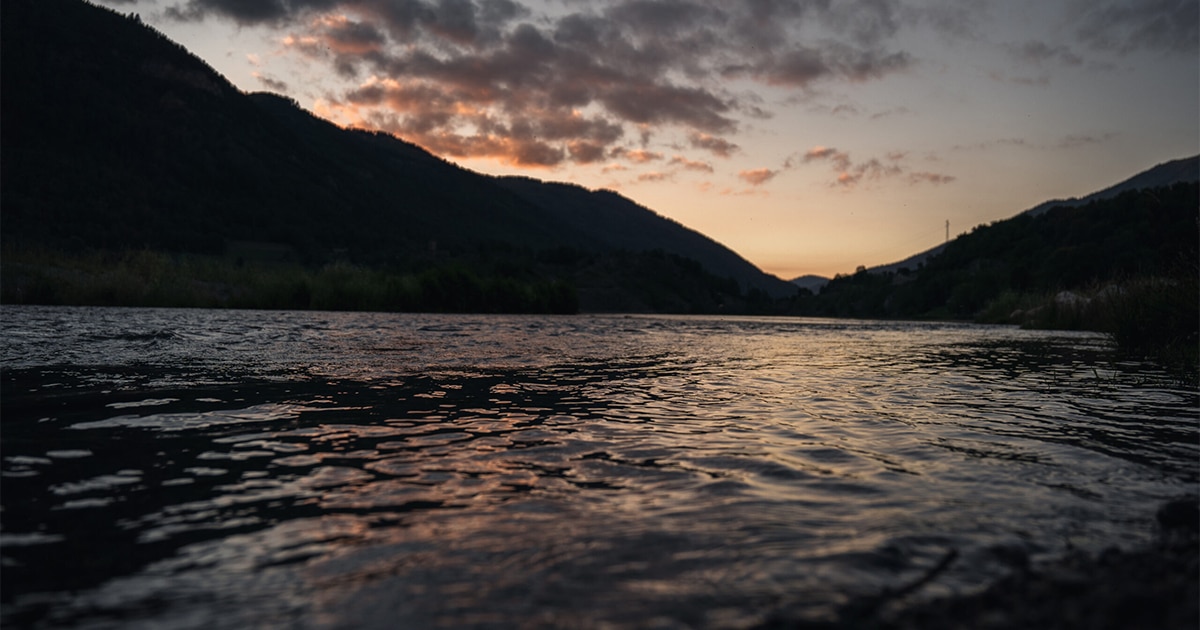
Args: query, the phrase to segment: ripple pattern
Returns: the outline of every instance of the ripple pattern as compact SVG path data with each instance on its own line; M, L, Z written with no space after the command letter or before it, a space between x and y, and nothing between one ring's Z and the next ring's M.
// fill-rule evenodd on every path
M1146 540L1153 505L1195 487L1200 477L1198 395L1153 365L1117 360L1101 336L947 324L746 318L636 317L511 317L3 307L2 404L0 602L4 623L35 627L218 627L745 627L776 611L816 621L851 594L877 591L920 574L952 547L963 557L927 594L969 589L1005 570L1005 549L1041 554Z

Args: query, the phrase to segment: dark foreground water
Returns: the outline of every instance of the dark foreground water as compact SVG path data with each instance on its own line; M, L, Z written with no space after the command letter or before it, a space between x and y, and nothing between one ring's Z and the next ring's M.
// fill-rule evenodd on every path
M1148 541L1152 511L1163 500L1195 490L1200 473L1198 395L1151 365L1116 361L1102 336L945 324L744 318L459 316L182 310L2 308L0 582L3 626L161 628L745 627L774 612L818 620L848 599L919 578L952 548L961 555L922 595L963 592L1005 572L1015 549L1037 556Z

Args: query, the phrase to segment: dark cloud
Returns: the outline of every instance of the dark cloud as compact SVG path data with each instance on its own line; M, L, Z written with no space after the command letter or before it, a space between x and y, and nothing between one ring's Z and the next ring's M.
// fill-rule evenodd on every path
M1044 42L1031 40L1019 45L1011 44L1007 46L1009 53L1021 62L1039 65L1050 63L1055 63L1067 66L1081 66L1085 61L1067 46L1059 44L1055 45Z
M384 25L397 41L421 40L427 34L432 41L440 39L462 44L469 44L494 39L499 30L510 21L529 15L528 9L511 0L187 0L165 10L168 17L183 20L202 20L210 17L228 19L242 25L277 25L302 23L316 15L354 13Z
M952 145L948 150L954 152L970 152L989 151L996 148L1005 147L1030 148L1036 148L1034 144L1023 138L1015 137L997 138L968 143L961 143Z
M427 25L430 30L437 35L458 43L467 44L475 41L480 34L480 26L476 20L476 6L472 0L440 0L433 8L432 16Z
M727 158L741 149L739 146L722 138L716 137L703 133L692 132L689 136L689 142L692 147L709 151L715 155Z
M834 105L818 104L806 105L806 110L815 114L844 118L855 118L862 117L872 120L878 120L894 116L906 115L912 112L906 107L895 107L874 112L866 111L857 104L841 102Z
M844 51L837 63L841 76L856 81L864 81L882 78L885 75L907 69L912 63L912 57L907 53L901 52L872 51Z
M511 154L516 164L530 166L554 166L562 162L565 158L563 150L540 141L526 138L515 141Z
M520 18L528 17L532 13L525 7L511 0L481 0L480 5L480 16L485 23L499 25Z
M899 9L901 22L916 25L925 25L946 40L954 42L970 42L974 43L984 40L982 25L987 23L991 18L988 0L939 0L918 6L904 5Z
M836 170L845 171L849 169L851 164L849 154L830 147L817 146L805 152L800 158L803 163L809 163L815 161L828 161L833 165ZM795 156L788 158L785 162L785 168L790 168L796 165Z
M312 11L323 11L332 9L339 5L339 0L189 0L181 5L167 8L166 15L175 19L192 21L213 17L228 18L242 25L275 24L291 21Z
M676 155L670 160L669 164L673 166L678 166L686 170L713 173L715 170L711 163L689 159L685 157Z
M730 104L706 89L676 86L668 83L632 83L601 91L597 100L620 118L630 122L642 124L679 124L683 126L710 132L730 132L735 130L737 123L726 115L732 108Z
M623 127L606 118L598 117L589 118L576 113L564 113L561 109L540 114L532 124L536 129L539 136L551 140L584 139L604 145L612 144L621 138L624 132Z
M327 19L321 32L325 41L334 52L341 55L364 55L382 50L386 43L386 37L372 25L361 22L353 22L341 17L341 19Z
M906 69L912 64L912 56L903 52L888 52L880 50L859 49L842 45L825 43L822 47L797 47L777 53L760 55L759 57L727 65L721 69L723 77L730 78L748 76L768 84L803 88L820 81L837 80L863 81L880 78L888 74Z
M285 93L288 91L288 87L287 83L278 79L255 72L253 75L260 83L270 90L280 93Z
M870 119L875 120L891 117L891 116L904 115L911 113L910 109L906 107L896 107L878 112L876 112L870 115Z
M828 3L829 21L839 30L844 32L855 42L863 45L872 46L893 36L899 28L898 4L892 0L859 0L855 2L840 2Z
M834 116L846 116L855 117L861 114L860 108L855 105L846 103L842 103L832 107L812 108L815 110L819 110Z
M1116 137L1118 134L1111 132L1096 135L1082 134L1070 134L1063 137L1057 144L1057 148L1063 148L1070 149L1098 144L1102 144Z
M1077 20L1077 34L1083 43L1094 49L1125 54L1141 50L1188 54L1196 54L1200 40L1200 0L1104 0L1080 4L1082 13Z
M1073 149L1105 143L1120 135L1114 132L1106 132L1097 134L1068 134L1063 136L1056 141L1050 141L1042 143L1030 141L1021 137L1000 138L969 144L960 144L950 147L954 151L978 151L989 150L999 147L1011 147L1029 150L1036 150Z
M575 162L581 164L588 164L598 162L604 159L606 152L604 144L576 140L572 141L567 144L567 149L571 159Z
M612 6L606 13L607 18L645 34L649 34L659 37L673 37L688 33L716 21L721 22L727 19L722 11L684 0L632 0Z
M715 0L616 0L601 5L566 2L564 13L535 15L519 0L184 0L167 9L177 19L223 18L242 24L288 28L287 46L295 52L329 65L344 77L369 77L358 87L328 97L331 104L355 115L359 124L380 124L430 148L457 157L488 155L524 164L592 163L611 153L631 131L649 139L652 130L671 127L684 131L691 146L726 158L739 148L726 137L738 131L741 119L770 117L753 93L729 93L730 78L801 90L826 81L869 81L907 68L913 62L907 53L888 48L904 16L890 0L749 0L734 3Z
M903 174L903 169L895 162L886 162L873 158L863 162L856 163L839 173L837 179L837 184L846 187L852 187L864 180L875 181Z
M835 176L831 185L847 189L851 189L866 181L874 182L901 177L910 184L921 184L926 183L938 185L950 183L956 179L954 176L924 171L911 172L905 165L909 155L908 151L894 151L886 153L882 158L872 158L861 161L853 160L849 153L830 147L817 146L802 153L794 154L785 161L784 168L793 168L815 162L826 162L831 166Z
M786 85L805 86L832 73L833 69L826 61L820 51L812 49L795 49L772 59L768 65L756 67L755 71L769 83Z
M927 183L935 185L941 185L950 183L956 180L955 176L922 171L924 172L917 172L909 173L907 177L909 182L915 184Z

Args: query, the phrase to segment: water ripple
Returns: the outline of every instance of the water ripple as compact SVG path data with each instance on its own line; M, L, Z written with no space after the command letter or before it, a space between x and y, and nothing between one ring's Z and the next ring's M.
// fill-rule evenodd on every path
M1146 539L1152 506L1200 480L1199 397L1151 365L1116 361L1101 337L958 325L747 318L509 317L90 309L4 309L2 503L0 612L6 624L88 626L119 617L126 627L558 627L671 625L725 627L752 625L773 609L816 620L855 592L870 592L917 576L952 546L964 557L928 594L972 587L1005 569L990 550L999 546L1039 554Z

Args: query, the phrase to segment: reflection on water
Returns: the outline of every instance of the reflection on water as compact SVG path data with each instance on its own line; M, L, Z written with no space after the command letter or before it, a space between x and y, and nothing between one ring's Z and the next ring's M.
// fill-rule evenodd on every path
M1 599L5 624L144 627L733 627L750 625L774 611L818 619L847 598L919 576L953 547L962 557L926 594L968 589L1005 570L1001 549L1017 547L1034 554L1144 541L1155 504L1194 487L1200 477L1196 391L1175 384L1151 365L1115 362L1101 337L960 325L746 318L506 317L7 307L3 308Z

